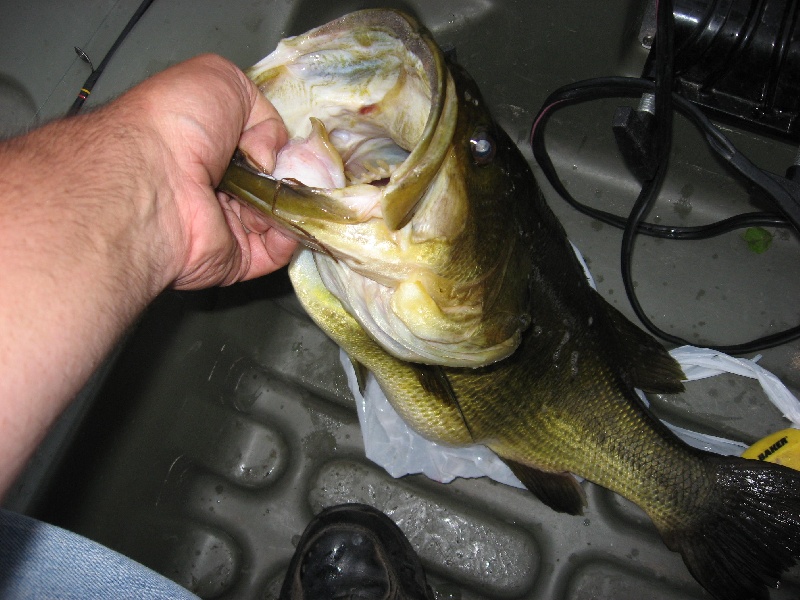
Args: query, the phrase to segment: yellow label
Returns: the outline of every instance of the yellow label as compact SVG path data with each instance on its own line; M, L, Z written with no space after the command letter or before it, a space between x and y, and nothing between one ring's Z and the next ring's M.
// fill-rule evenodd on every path
M800 470L800 429L785 429L774 433L758 441L751 446L741 455L745 458L771 462Z

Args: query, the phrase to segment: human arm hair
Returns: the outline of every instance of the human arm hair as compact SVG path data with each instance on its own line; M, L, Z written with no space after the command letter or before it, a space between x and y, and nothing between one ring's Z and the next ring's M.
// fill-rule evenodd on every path
M10 485L52 423L143 310L166 287L186 289L228 284L262 275L286 264L295 244L249 210L214 190L236 146L241 145L268 170L274 166L275 151L287 140L279 115L237 68L220 57L202 56L171 68L137 86L113 102L91 113L53 122L22 136L0 143L0 325L0 495Z

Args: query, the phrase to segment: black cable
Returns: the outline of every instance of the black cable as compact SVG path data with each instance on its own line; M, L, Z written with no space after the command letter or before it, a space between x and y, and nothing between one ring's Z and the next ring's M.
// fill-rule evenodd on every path
M568 192L561 181L546 149L544 135L546 123L554 111L565 106L589 101L614 97L640 97L643 93L655 93L655 83L649 80L623 77L604 77L586 80L557 89L546 100L536 120L530 140L534 155L548 181L571 206L586 215L623 230L629 219L580 203ZM756 226L789 227L793 226L778 212L753 212L733 216L711 224L688 227L680 227L642 222L638 224L638 233L654 237L679 240L698 240L717 236L738 229ZM749 179L762 177L763 173L745 159L727 139L696 106L682 96L672 93L673 108L677 110L702 132L710 148L725 161Z
M673 12L671 0L658 0L657 5L657 30L655 42L656 61L654 122L655 130L650 142L650 152L654 154L657 168L652 178L645 182L633 207L623 232L620 256L623 285L632 307L637 316L651 332L673 343L680 339L662 331L649 320L635 293L632 271L632 259L634 243L639 225L655 203L667 172L668 159L672 143L672 127L673 49Z
M676 345L692 345L688 341L661 330L647 316L639 303L633 288L630 268L635 235L641 234L670 239L705 239L740 228L758 226L793 227L800 234L800 208L785 179L767 173L752 164L696 106L681 96L671 92L671 58L671 42L662 27L656 42L658 76L656 82L643 79L616 77L597 78L563 86L549 96L534 121L530 141L534 156L554 189L569 203L582 213L624 230L621 252L623 279L628 297L634 310L644 326L653 334ZM654 150L661 153L656 174L645 182L628 219L575 201L563 185L545 147L544 138L545 125L554 110L575 103L612 97L640 97L644 93L655 94L657 110ZM745 213L707 225L691 227L674 227L649 223L643 220L655 199L665 174L671 136L671 115L674 107L701 131L712 151L775 202L782 212ZM730 354L746 354L756 352L800 338L800 325L781 332L761 337L748 343L709 347ZM672 25L671 2L659 1L659 23L668 28ZM662 19L661 14L668 9L670 15Z
M66 114L69 116L77 114L90 94L95 84L115 52L151 4L153 0L143 0L107 53L96 69L93 69L76 98L72 105Z

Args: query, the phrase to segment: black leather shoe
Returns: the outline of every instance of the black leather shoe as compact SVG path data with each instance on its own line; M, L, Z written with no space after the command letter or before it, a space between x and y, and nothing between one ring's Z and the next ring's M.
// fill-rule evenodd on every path
M312 520L304 531L288 569L280 594L280 600L433 600L434 596L427 584L420 561L410 544L396 524L387 516L370 506L361 504L346 504L325 509Z

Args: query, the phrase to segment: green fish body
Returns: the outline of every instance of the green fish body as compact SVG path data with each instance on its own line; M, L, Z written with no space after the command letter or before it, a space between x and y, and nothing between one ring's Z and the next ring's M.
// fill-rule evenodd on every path
M482 444L493 450L534 494L555 510L579 515L586 501L573 473L614 491L636 503L651 517L668 547L681 553L690 572L715 597L728 600L763 598L800 551L800 473L774 464L709 454L683 444L648 410L634 390L675 394L683 389L681 369L657 341L637 328L589 286L562 227L544 201L528 164L514 143L493 120L474 81L457 65L447 62L428 32L403 13L375 10L351 14L288 42L318 51L335 45L340 66L327 74L347 81L352 90L344 119L319 99L299 93L322 124L307 125L308 113L286 119L291 133L305 136L314 130L342 156L343 171L375 171L381 180L364 183L361 174L341 190L311 188L294 181L279 182L254 170L241 156L233 162L220 188L264 211L308 245L290 264L290 275L298 296L313 320L357 362L373 373L393 406L411 427L433 441L456 446ZM265 71L256 66L249 74L276 105L297 106L298 83L287 76L297 55L281 46ZM365 92L364 80L346 57L352 46L392 73L379 100ZM348 126L394 143L382 142L348 166L336 130ZM390 156L403 156L401 165L383 170L363 166Z

